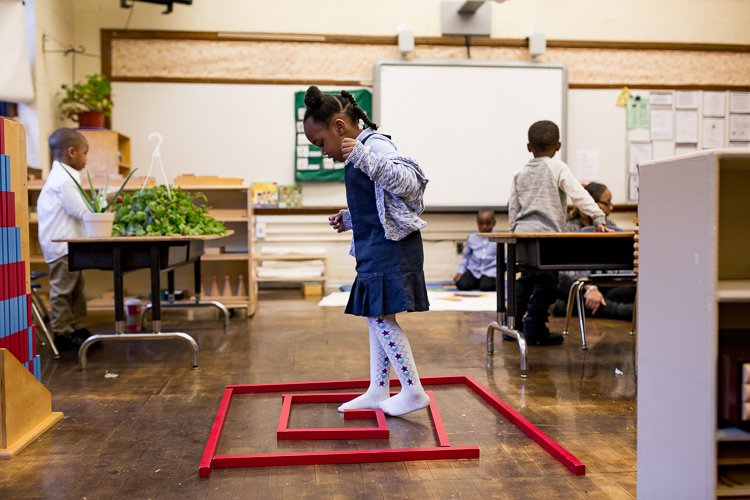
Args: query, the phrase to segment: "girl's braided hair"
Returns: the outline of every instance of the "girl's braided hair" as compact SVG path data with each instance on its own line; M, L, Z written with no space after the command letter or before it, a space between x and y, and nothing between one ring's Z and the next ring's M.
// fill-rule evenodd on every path
M343 112L351 122L357 124L362 120L367 127L377 130L378 126L369 119L365 111L360 108L352 94L347 91L341 91L340 95L325 94L317 86L310 86L305 95L304 101L306 110L303 121L310 119L317 123L328 125L333 117L339 113Z

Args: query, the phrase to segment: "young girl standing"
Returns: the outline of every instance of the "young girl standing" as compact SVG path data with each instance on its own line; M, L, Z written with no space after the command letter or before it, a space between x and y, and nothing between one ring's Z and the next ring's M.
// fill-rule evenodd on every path
M427 224L418 216L423 210L423 192L428 181L419 166L410 158L399 156L395 144L386 136L376 133L377 125L371 122L350 93L343 90L340 95L325 94L312 85L305 94L304 132L310 142L320 148L323 154L337 161L345 161L345 183L348 208L328 218L330 223L337 232L353 229L351 254L355 256L357 272L345 313L365 317L369 329L370 347L370 386L364 394L340 406L339 411L380 407L387 415L398 416L426 407L430 401L421 384L408 339L397 323L395 315L400 312L425 311L429 309L423 270L423 251L420 229ZM389 374L392 365L403 388L399 394L389 398ZM367 126L360 130L360 120Z

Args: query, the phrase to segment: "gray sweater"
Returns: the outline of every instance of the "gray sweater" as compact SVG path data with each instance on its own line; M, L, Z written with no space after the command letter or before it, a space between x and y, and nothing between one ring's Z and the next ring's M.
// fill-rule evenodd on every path
M605 223L605 215L582 185L573 175L569 168L563 161L547 157L541 157L532 159L514 175L508 209L510 230L514 232L565 232L567 197L570 196L572 202L579 210L592 218L594 225Z

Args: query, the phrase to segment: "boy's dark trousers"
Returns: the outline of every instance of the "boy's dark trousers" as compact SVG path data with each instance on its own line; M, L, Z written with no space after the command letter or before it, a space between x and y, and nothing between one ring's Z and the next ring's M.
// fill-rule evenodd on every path
M456 287L460 290L476 290L478 289L482 291L495 291L496 287L496 278L482 275L478 280L470 271L465 271L461 277L456 283Z
M538 340L549 335L549 331L546 326L549 308L555 301L557 296L558 272L528 272L524 271L516 282L516 305L515 328L524 332L526 339L532 341Z

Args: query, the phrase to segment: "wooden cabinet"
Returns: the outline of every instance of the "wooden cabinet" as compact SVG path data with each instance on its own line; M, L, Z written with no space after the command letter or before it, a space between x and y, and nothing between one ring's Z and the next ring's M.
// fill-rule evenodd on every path
M89 151L87 157L87 170L93 175L94 173L127 175L132 168L130 138L116 131L105 129L77 129L81 134L85 136L89 144Z
M206 243L205 253L202 259L202 281L205 292L201 298L220 301L229 308L244 308L248 317L254 315L257 302L257 286L254 269L253 216L252 193L250 188L239 185L204 185L190 184L179 186L184 190L195 193L202 193L207 200L196 200L210 207L209 213L228 228L234 230L234 234L228 237ZM212 295L213 281L215 281L222 295ZM241 275L244 289L237 293ZM225 285L227 278L232 292L227 291Z
M750 229L746 219L750 209L750 150L712 150L650 163L640 166L638 331L637 348L638 384L637 409L638 499L685 498L750 495L750 485L742 485L750 475L731 469L739 465L750 466L750 434L738 430L719 430L718 407L718 360L721 347L730 341L750 345Z

